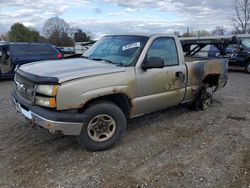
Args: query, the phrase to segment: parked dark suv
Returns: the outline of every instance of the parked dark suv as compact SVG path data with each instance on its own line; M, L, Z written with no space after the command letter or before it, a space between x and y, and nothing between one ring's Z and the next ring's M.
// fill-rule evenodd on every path
M13 77L14 75L14 71L16 67L24 64L37 61L62 59L62 55L56 48L49 44L33 43L27 43L20 42L16 43L0 43L0 78L9 77Z

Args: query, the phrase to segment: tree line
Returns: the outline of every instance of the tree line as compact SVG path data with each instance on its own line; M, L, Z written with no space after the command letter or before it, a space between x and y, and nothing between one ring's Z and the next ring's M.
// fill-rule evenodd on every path
M88 42L92 40L91 35L85 32L78 28L74 28L69 25L66 21L58 17L52 17L45 21L42 31L43 31L43 36L37 31L34 28L26 27L21 23L16 23L11 26L10 31L6 34L0 34L0 40L8 41L23 42L46 42L51 43L58 46L72 46L76 42ZM173 33L176 35L182 37L210 36L217 36L229 34L243 34L250 33L250 0L233 0L233 4L235 15L230 18L234 28L231 32L222 27L217 27L211 31L204 30L194 31L189 31L189 28L187 28L187 32L181 34L177 31Z
M16 23L11 26L9 32L5 34L0 35L0 40L15 42L42 42L49 43L53 44L57 46L73 46L75 42L91 42L92 38L90 34L82 31L82 29L72 27L64 20L58 17L52 17L45 21L44 25L42 29L42 34L38 31L33 28L24 26L22 23ZM187 32L181 34L177 31L173 33L176 35L182 37L208 36L219 35L224 35L228 32L223 28L217 27L211 31L204 30L198 31L193 31L189 32L189 28L187 28Z
M91 35L87 33L82 31L82 29L72 27L64 20L58 17L52 17L45 21L45 22L42 29L42 34L38 31L33 28L24 26L22 23L16 23L11 26L9 32L5 34L0 35L0 40L15 42L42 42L49 43L53 44L57 46L73 46L75 41L76 42L88 42L92 41L92 39Z

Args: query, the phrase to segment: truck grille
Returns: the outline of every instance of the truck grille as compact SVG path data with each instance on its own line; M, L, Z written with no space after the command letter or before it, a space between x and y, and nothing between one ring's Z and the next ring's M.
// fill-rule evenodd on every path
M34 93L36 85L35 83L16 73L15 78L16 91L19 97L20 97L29 103L33 103Z

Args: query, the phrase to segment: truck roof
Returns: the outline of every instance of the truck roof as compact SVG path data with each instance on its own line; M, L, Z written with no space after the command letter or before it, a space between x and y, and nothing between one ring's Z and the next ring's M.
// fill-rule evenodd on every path
M153 33L123 33L119 34L115 34L105 35L106 36L134 36L149 37L176 37L175 35L171 34L155 33L151 34Z

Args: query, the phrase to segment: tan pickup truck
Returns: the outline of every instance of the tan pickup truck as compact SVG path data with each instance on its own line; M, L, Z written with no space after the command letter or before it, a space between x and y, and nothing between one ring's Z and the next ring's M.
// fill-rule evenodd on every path
M104 150L110 148L124 135L127 124L127 119L160 110L168 107L190 102L198 109L205 110L210 104L212 100L212 93L226 85L228 64L227 60L221 59L214 60L200 59L194 59L185 60L179 39L169 35L113 35L104 37L97 42L86 52L82 58L56 61L36 62L22 66L16 71L15 78L16 87L13 93L13 99L16 109L33 123L47 129L51 132L60 132L66 135L76 135L79 143L89 150Z

